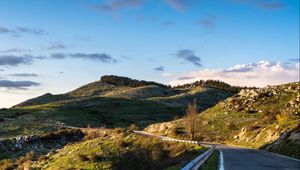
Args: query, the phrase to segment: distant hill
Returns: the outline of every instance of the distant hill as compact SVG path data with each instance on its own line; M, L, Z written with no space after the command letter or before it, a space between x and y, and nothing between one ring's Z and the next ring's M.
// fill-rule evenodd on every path
M76 126L89 126L98 127L102 126L111 127L125 127L131 124L136 124L142 128L153 123L168 121L183 116L186 105L196 99L199 105L199 110L204 110L235 94L235 93L222 89L198 86L184 87L173 87L150 81L136 80L125 77L113 76L104 76L99 80L88 84L69 92L63 94L55 95L48 93L21 103L7 110L0 111L0 117L29 118L32 120L52 122Z
M198 140L221 142L242 146L265 149L271 151L295 157L300 159L300 151L299 153L300 144L300 83L298 82L275 86L270 86L263 88L247 88L243 89L238 93L220 102L215 106L204 111L198 114L196 127ZM166 135L174 135L174 132L178 133L180 137L184 138L186 135L181 133L184 128L182 119L179 120L151 125L145 129L150 132Z

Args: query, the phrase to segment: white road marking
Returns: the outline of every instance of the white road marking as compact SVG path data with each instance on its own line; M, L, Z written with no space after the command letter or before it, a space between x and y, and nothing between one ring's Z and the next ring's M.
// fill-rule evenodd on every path
M219 170L224 170L224 163L223 158L223 154L221 150L219 150L220 154L220 159L219 166Z

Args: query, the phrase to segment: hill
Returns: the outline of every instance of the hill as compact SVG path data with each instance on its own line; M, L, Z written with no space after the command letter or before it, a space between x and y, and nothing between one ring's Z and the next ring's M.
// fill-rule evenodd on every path
M300 83L298 82L276 86L269 86L265 88L248 88L242 89L239 93L220 102L215 106L204 111L197 115L196 132L196 138L200 140L226 143L234 145L263 149L295 157L300 158L299 150L300 146L300 108ZM182 119L174 121L151 125L145 129L146 131L166 135L179 135L176 137L186 138L187 136L184 129L183 120Z
M51 124L68 125L82 127L99 127L103 126L108 127L126 127L132 124L136 124L140 127L145 127L154 123L173 120L176 117L181 117L184 113L185 106L196 98L199 103L199 109L204 110L213 106L220 101L234 94L234 93L222 89L198 86L184 87L171 87L159 83L153 82L136 80L124 77L114 76L103 76L100 80L90 83L72 91L62 94L55 95L48 93L21 103L9 109L0 110L0 117L12 118L15 120L7 120L0 122L0 137L11 137L15 135L42 133L53 130L53 127L49 128L45 123Z

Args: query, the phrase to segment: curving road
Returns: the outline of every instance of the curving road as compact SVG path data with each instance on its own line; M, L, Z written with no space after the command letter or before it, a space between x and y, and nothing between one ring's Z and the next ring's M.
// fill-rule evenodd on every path
M295 159L279 155L264 151L252 149L248 149L242 148L223 145L218 145L217 148L220 152L220 170L276 170L300 170L300 160Z

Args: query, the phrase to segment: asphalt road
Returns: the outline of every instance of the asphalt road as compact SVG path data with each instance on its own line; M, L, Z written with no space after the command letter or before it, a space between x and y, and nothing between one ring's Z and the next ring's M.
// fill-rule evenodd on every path
M220 170L276 170L300 170L300 161L298 160L282 156L264 151L234 147L222 145L217 145L217 149L221 151L221 153Z

